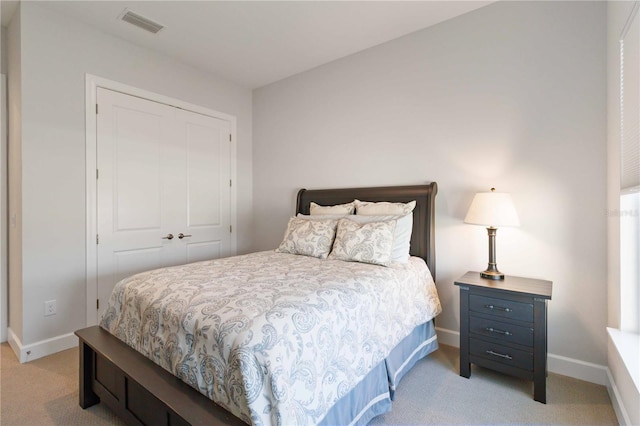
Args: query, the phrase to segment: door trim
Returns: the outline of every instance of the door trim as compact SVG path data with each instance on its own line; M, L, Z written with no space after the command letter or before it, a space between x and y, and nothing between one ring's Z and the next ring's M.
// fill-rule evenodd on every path
M228 121L231 123L231 131L232 143L230 153L230 175L233 183L231 187L230 202L230 220L233 231L237 229L237 157L237 120L234 116L189 103L90 74L85 74L85 99L86 179L86 326L97 325L97 311L96 307L97 293L97 249L96 245L97 225L97 196L96 179L97 157L97 120L96 116L97 88L102 88L176 107L182 109ZM237 231L231 233L230 248L231 255L237 253Z

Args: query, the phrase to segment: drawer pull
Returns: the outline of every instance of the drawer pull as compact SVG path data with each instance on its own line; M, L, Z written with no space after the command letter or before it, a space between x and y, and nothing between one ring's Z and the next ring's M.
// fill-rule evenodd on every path
M484 351L488 354L500 357L506 359L511 360L513 359L510 355L498 353L490 350L489 350Z
M497 329L495 329L491 327L488 327L484 330L491 332L504 335L506 336L510 336L513 334L508 331L505 331Z
M491 304L487 305L485 305L485 308L493 310L500 310L508 313L513 311L512 309L498 306L495 306Z

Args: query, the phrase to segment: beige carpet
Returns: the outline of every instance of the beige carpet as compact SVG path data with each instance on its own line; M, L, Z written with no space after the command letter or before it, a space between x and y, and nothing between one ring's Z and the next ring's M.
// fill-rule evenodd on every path
M5 426L23 425L28 426L63 425L125 425L101 404L82 411L78 403L78 349L73 349L62 352L21 365L7 343L2 343L0 354L0 425Z
M440 425L461 424L465 425L498 424L611 425L617 424L614 412L605 387L554 374L548 376L546 405L532 400L532 383L474 367L470 380L458 376L458 353L456 348L441 346L440 350L419 362L400 384L392 412L373 419L371 425L409 424ZM78 404L78 356L76 348L20 365L7 343L1 345L0 360L0 422L1 426L24 425L123 425L101 403L83 411Z

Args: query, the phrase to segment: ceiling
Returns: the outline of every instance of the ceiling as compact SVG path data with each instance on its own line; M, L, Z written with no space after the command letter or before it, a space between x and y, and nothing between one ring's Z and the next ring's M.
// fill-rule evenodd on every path
M104 32L165 55L248 88L257 88L455 17L486 5L492 1L159 1L44 1L38 3L51 11L72 17ZM118 19L125 8L166 26L154 35ZM7 25L17 2L2 0L2 24Z

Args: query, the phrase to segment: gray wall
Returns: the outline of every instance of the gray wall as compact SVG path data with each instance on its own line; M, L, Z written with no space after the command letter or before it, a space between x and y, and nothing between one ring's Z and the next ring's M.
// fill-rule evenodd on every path
M462 223L474 193L493 187L512 194L521 218L522 227L498 230L497 260L501 270L509 274L544 278L554 281L553 299L549 305L549 351L554 355L606 366L607 355L606 216L606 5L601 2L499 2L441 24L345 58L254 91L253 116L255 249L273 248L280 242L288 217L293 213L295 193L301 187L311 188L416 184L436 180L439 185L436 222L438 287L444 310L437 322L444 334L455 337L459 327L458 293L453 281L467 270L483 270L488 262L486 229Z
M10 292L20 292L22 299L14 309L23 311L15 318L12 297L10 329L19 333L18 338L26 345L69 333L85 325L85 138L85 72L236 116L237 120L238 212L238 250L245 253L251 247L252 175L251 145L252 91L103 33L44 8L33 2L21 2L19 15L21 43L21 121L22 135L19 139L22 157L20 175L10 185L21 185L22 212L10 209L10 215L17 214L16 229L23 233L10 247L11 253L21 257L21 281L18 277L10 283ZM57 299L57 315L44 318L43 301Z
M0 73L7 75L7 52L8 48L7 39L7 27L0 27Z

